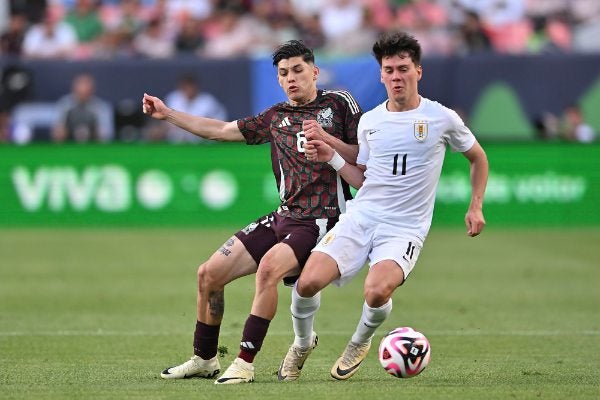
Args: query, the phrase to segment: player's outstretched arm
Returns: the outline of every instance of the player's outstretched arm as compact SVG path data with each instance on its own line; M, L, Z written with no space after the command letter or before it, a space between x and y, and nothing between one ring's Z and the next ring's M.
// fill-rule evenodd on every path
M472 193L469 207L465 217L465 221L467 229L467 234L472 237L476 236L481 233L485 225L485 221L482 209L485 190L487 183L489 167L487 157L483 149L477 141L470 149L462 154L470 161L470 177Z
M303 130L308 141L315 140L320 140L327 144L331 147L350 164L355 165L358 153L358 145L354 145L346 143L334 136L333 136L326 132L316 120L305 120L303 123Z
M144 93L142 101L142 111L153 118L169 122L201 138L220 141L244 141L245 139L238 127L236 121L228 122L202 117L192 115L169 108L157 97Z
M307 159L314 162L327 162L343 177L346 182L357 189L361 187L364 180L364 175L365 167L361 165L354 165L347 162L328 144L320 140L314 140L314 139L307 142L303 145Z

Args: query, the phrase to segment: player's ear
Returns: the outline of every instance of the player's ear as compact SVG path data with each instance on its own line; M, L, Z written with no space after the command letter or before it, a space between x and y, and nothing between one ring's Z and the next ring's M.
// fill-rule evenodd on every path
M320 68L315 65L313 69L313 80L315 81L317 80L320 73Z

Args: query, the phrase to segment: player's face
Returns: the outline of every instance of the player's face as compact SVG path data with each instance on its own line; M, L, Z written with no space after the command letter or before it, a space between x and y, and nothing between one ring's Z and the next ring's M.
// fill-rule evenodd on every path
M413 108L415 101L418 106L418 82L422 75L422 71L421 66L416 66L409 56L404 54L383 57L381 64L381 81L384 85L388 94L390 111L402 111Z
M317 90L316 83L319 71L317 67L304 61L301 56L282 59L277 65L278 77L278 81L292 105L301 105L313 100L316 96Z

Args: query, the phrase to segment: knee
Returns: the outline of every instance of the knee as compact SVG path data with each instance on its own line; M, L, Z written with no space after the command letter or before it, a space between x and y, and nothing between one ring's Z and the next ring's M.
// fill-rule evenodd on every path
M222 287L224 285L220 282L219 282L216 276L213 272L214 268L213 269L209 260L199 266L197 272L198 291L203 292L213 291Z
M268 285L276 285L282 279L285 274L281 267L274 263L272 259L269 255L265 255L262 260L261 260L256 273L256 279L257 285L263 286Z
M387 303L391 297L395 288L393 288L388 285L384 283L379 283L375 284L365 285L364 292L364 297L366 302L369 307L376 308L380 307Z
M312 278L308 276L301 275L296 285L296 290L298 294L302 297L313 297L321 290L321 286L317 280Z

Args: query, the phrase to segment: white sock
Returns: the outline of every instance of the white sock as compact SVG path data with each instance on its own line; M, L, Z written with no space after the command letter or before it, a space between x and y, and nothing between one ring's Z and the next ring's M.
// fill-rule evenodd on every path
M292 319L295 336L294 345L304 348L310 347L313 332L314 320L314 316L320 306L320 292L312 297L301 297L297 292L295 285L292 290L292 298L291 309Z
M369 307L366 302L363 305L363 309L359 324L358 325L355 332L352 337L352 342L359 343L366 343L371 340L375 331L385 320L391 312L392 308L392 298L389 301L380 307L374 308Z

